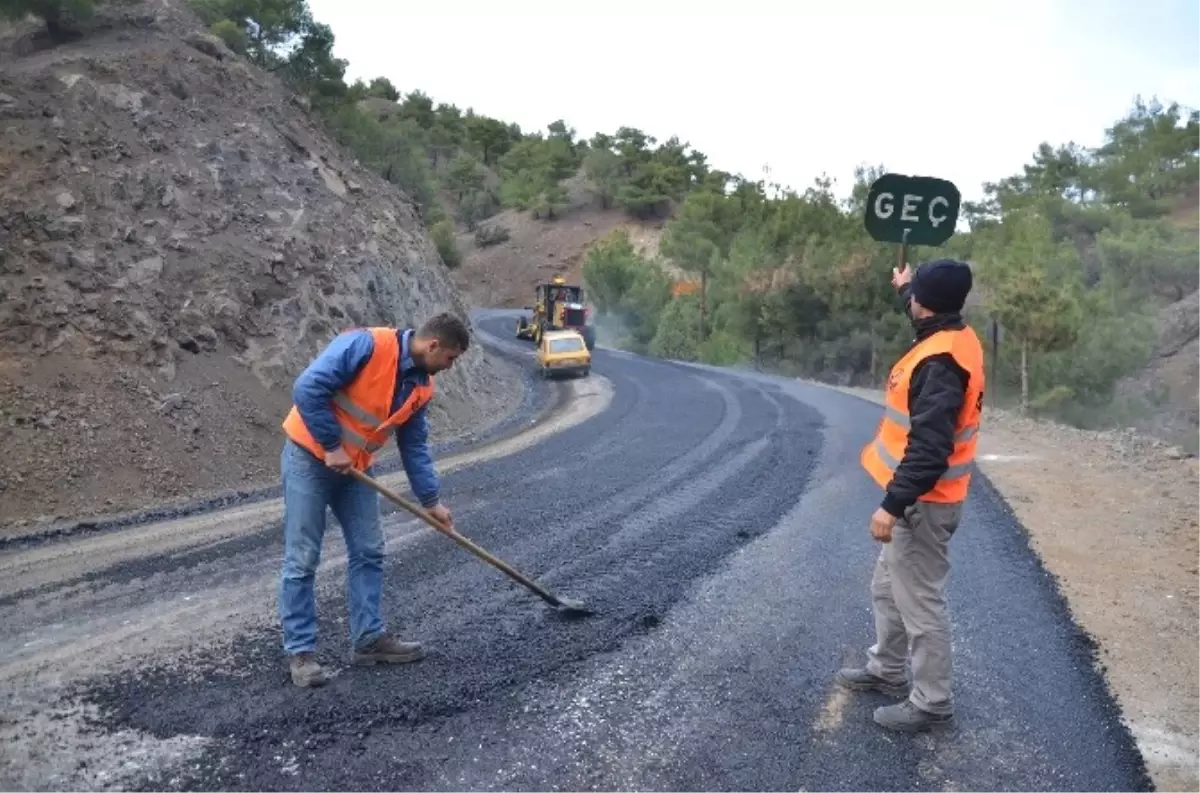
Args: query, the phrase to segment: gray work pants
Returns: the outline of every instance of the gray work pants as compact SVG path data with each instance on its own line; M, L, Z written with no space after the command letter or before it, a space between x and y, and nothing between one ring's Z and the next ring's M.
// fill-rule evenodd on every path
M951 693L952 669L950 624L944 594L949 568L948 543L962 516L963 504L916 502L894 526L891 542L884 544L877 561L871 585L876 629L876 643L867 650L869 672L888 681L902 683L905 679L905 660L911 654L913 685L910 699L915 706L930 713L947 714L953 710Z

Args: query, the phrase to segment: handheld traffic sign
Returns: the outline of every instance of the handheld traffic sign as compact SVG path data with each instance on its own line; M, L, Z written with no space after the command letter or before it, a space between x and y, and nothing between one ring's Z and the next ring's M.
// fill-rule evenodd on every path
M937 178L887 173L875 180L869 190L865 215L865 226L871 237L877 241L904 245L941 246L954 234L959 212L961 197L958 188L951 182Z

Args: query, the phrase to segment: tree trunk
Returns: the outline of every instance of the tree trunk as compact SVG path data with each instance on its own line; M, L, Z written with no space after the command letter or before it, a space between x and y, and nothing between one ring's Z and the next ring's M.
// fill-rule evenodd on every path
M44 20L48 34L50 38L57 41L63 39L65 32L59 12L55 7L50 6L42 11Z
M991 377L995 377L997 386L999 382L999 326L997 321L993 319L991 324L992 332ZM998 387L989 389L989 400L992 407L996 406L999 392Z
M756 371L761 371L761 350L762 332L761 323L756 320L754 325L753 342L753 347L754 365Z
M1021 391L1020 414L1024 415L1028 412L1029 399L1028 342L1022 339L1020 349L1020 373Z
M875 385L876 381L877 353L877 346L875 330L873 324L870 331L870 362L869 381L871 386Z
M707 299L707 271L702 269L701 274L700 301L700 314L699 337L701 342L705 341L706 335Z

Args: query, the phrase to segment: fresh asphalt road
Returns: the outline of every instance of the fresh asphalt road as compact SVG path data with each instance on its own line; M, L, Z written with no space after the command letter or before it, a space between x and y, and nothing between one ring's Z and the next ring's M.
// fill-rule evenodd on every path
M951 606L954 623L957 727L920 737L888 734L872 723L871 711L887 699L839 692L831 677L843 663L858 662L873 637L868 584L877 548L866 528L880 493L857 466L857 453L878 420L878 407L836 392L783 379L675 364L598 349L592 370L613 383L613 402L600 414L513 455L453 471L444 477L444 494L465 534L562 595L583 599L599 613L585 620L565 620L502 575L426 529L389 545L384 603L392 628L427 645L424 662L396 668L347 667L343 567L320 572L321 658L339 671L330 686L304 691L290 687L271 620L237 630L218 653L196 634L192 653L152 660L139 672L93 677L75 692L99 709L102 732L133 728L158 736L199 735L210 739L206 752L181 770L141 779L145 788L322 789L989 790L1146 790L1143 766L1077 628L1011 514L984 480L977 481L952 549ZM277 519L189 553L154 554L98 572L72 589L102 596L123 581L168 591L202 574L216 582L250 566L267 575L277 567L282 542ZM492 311L478 321L493 336L508 338L512 321ZM274 589L262 586L253 610L270 616ZM531 366L529 345L505 344ZM326 553L342 544L332 523Z

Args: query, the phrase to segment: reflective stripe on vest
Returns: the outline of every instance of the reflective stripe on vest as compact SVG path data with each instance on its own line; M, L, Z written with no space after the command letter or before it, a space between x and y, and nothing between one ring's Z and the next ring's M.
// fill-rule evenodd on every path
M415 385L404 403L393 413L391 407L396 388L401 355L400 343L394 328L369 328L373 341L372 355L350 383L334 394L332 400L333 411L339 425L341 443L356 469L365 470L372 464L374 454L385 445L390 430L402 425L433 398L435 378L429 377L428 383ZM319 459L324 460L325 450L310 433L294 404L282 425L287 436Z
M947 470L940 476L938 481L947 481L959 479L972 473L974 466L974 461L948 466ZM890 454L881 441L877 439L871 442L875 451L893 473L901 461Z
M371 414L353 403L343 391L337 391L332 399L333 403L360 422L367 425L372 432L377 431L385 423L378 420ZM343 442L363 448L373 453L384 446L384 442L369 441L353 429L341 424L341 435Z
M984 379L982 346L973 330L968 328L939 331L915 345L893 368L889 375L883 415L873 440L864 447L860 458L862 465L881 487L887 487L906 450L911 423L908 407L908 395L912 374L922 361L933 355L949 354L969 375L963 404L955 422L956 430L947 469L920 500L938 502L956 502L965 500L974 466L974 457L981 417Z

